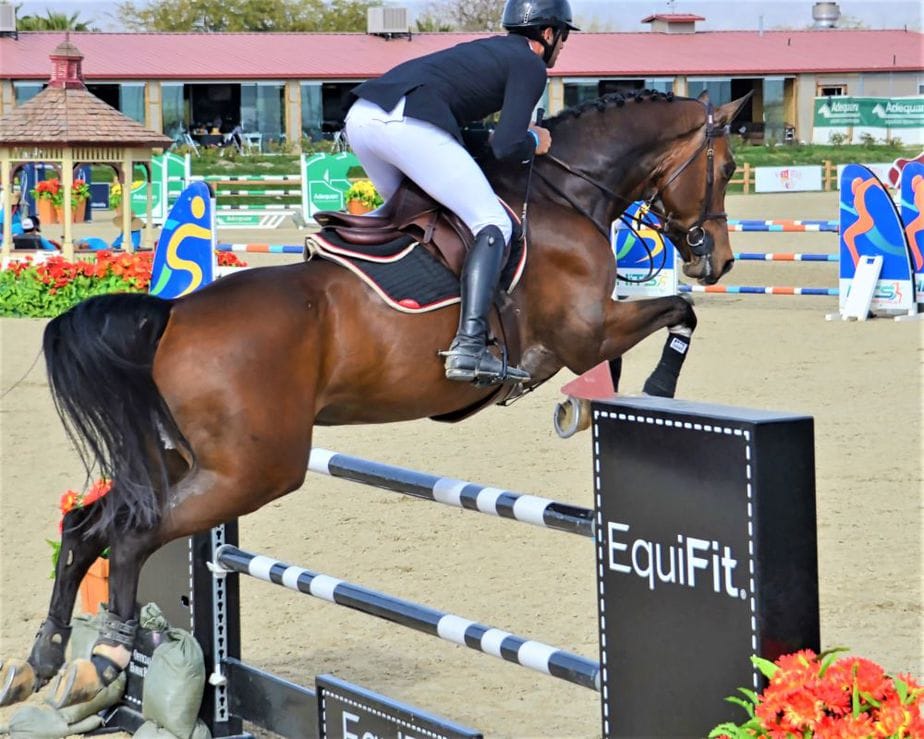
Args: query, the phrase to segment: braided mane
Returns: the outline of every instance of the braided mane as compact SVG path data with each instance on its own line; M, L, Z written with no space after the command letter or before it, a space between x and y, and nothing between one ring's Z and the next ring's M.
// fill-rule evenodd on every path
M587 101L564 109L555 116L546 120L549 124L569 118L577 118L587 112L602 112L614 106L621 107L630 101L638 103L649 101L658 102L671 102L676 98L672 92L664 93L658 91L645 89L634 93L609 93L593 100Z

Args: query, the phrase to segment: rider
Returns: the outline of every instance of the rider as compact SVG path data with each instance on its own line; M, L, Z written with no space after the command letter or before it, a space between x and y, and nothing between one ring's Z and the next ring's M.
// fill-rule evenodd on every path
M500 119L491 139L491 148L496 159L524 162L549 150L552 141L547 129L531 124L532 112L544 92L548 68L553 67L570 30L576 30L568 0L506 0L502 23L509 34L476 40L406 62L351 90L356 99L346 118L347 139L378 191L386 200L395 193L405 175L463 220L475 238L464 264L461 281L461 315L457 334L446 353L445 374L451 380L485 383L522 382L530 379L525 370L505 365L487 349L488 316L512 234L511 223L481 169L463 146L460 126L500 111Z

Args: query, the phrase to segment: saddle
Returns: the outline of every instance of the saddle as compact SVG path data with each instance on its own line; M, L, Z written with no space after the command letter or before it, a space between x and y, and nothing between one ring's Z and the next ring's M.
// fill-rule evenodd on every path
M356 215L340 211L326 211L315 214L314 219L325 230L337 235L339 240L360 247L378 247L372 249L380 259L385 256L382 251L387 245L401 243L402 237L409 236L452 272L456 277L460 276L465 257L474 240L473 234L457 215L447 210L410 180L405 179L394 196L389 199L379 215ZM518 220L513 216L514 233L510 243L516 243L521 237Z

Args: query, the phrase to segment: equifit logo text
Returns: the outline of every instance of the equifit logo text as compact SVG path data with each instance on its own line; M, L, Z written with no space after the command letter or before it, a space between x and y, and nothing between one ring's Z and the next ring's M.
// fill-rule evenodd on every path
M634 575L647 581L649 590L654 591L659 584L672 584L691 588L710 587L717 594L743 599L747 597L746 589L735 586L735 572L739 561L733 557L730 547L722 545L717 540L709 540L678 533L675 543L652 542L642 538L633 538L629 535L630 524L608 521L607 532L608 566L611 571Z

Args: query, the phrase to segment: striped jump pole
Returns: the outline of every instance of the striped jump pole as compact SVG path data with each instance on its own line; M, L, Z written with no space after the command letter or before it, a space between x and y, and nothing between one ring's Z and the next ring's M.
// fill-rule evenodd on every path
M304 247L300 245L282 244L244 243L220 243L215 247L219 251L227 252L250 253L297 254L301 255L304 251Z
M221 197L236 196L234 197L245 196L265 197L276 196L286 196L290 197L297 196L301 197L301 190L279 189L263 189L233 190L219 189L217 194Z
M679 292L691 292L721 294L746 294L779 295L839 296L839 288L805 287L770 286L704 285L692 285L680 284Z
M301 181L301 175L293 174L295 175L237 175L233 176L223 175L194 175L190 177L190 181L223 182L236 183L252 181L259 182L285 182L292 183ZM178 181L180 178L171 178L172 181Z
M312 448L309 461L310 471L461 508L592 538L595 530L594 511L541 497L513 492L497 488L397 467L319 448Z
M290 210L297 206L294 204L264 204L250 205L243 204L239 205L217 205L216 210L220 212L225 211L278 211L280 212Z
M600 664L594 661L536 641L530 640L451 614L384 594L326 575L286 564L266 556L247 552L227 543L216 550L213 570L219 574L223 571L243 574L407 627L471 649L479 651L599 692L600 688Z
M839 262L840 258L838 254L809 253L788 253L778 252L774 253L752 252L738 252L734 254L734 259L741 261L790 261L813 262Z
M835 233L839 232L839 219L809 220L775 219L761 220L757 219L728 219L728 230L734 232L831 232Z

